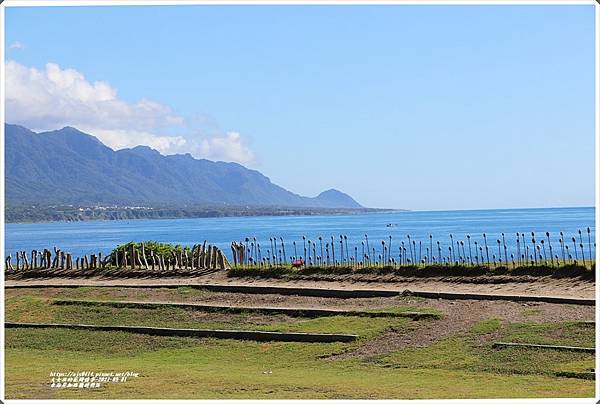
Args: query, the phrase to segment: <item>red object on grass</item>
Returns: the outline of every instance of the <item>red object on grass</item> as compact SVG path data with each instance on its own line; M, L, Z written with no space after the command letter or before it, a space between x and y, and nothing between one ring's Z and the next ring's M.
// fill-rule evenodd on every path
M304 265L304 261L300 259L301 260L296 260L292 261L292 267L294 268L298 268L303 266Z

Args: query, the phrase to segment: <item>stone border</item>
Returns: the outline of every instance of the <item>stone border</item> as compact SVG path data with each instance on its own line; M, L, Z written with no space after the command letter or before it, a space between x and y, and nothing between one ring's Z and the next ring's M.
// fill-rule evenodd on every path
M262 341L308 342L319 342L323 343L340 342L351 342L357 339L359 335L349 334L335 334L313 333L258 331L232 330L190 329L169 328L136 326L71 324L47 323L35 323L5 322L5 328L53 328L76 329L103 331L120 331L150 335L163 336L174 336L208 338Z
M587 352L594 353L596 348L592 348L573 346L549 345L538 344L518 343L514 343L496 342L493 345L494 348L523 347L521 348L534 348L549 349L566 351L581 352Z
M211 312L224 312L236 314L251 312L270 314L283 314L294 317L317 317L334 316L338 315L343 316L356 316L376 318L383 317L393 317L410 318L414 320L427 319L440 319L442 316L436 313L418 312L410 311L403 312L369 311L334 309L308 308L286 307L268 307L234 306L188 303L158 302L128 301L74 300L76 299L53 299L53 304L62 305L106 306L117 307L142 308L148 308L171 307L204 311Z
M596 300L592 299L551 296L505 295L445 292L416 291L406 290L402 291L386 289L344 289L310 288L279 286L261 286L217 284L108 284L93 284L82 283L78 284L54 284L50 285L34 284L29 285L23 284L5 285L5 288L66 288L89 287L138 288L171 288L188 287L218 292L262 294L298 295L320 297L347 298L386 297L405 296L412 296L437 299L464 300L498 300L540 302L562 304L585 305L594 306Z

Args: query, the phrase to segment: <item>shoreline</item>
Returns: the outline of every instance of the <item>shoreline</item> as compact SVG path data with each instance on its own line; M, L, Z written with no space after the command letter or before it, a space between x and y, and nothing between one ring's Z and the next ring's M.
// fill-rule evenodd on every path
M369 214L408 213L435 213L472 212L542 210L596 209L596 206L561 206L559 207L527 207L505 208L457 209L421 210L398 208L328 208L268 207L244 208L239 211L219 211L220 207L210 208L212 207L198 208L211 212L212 208L216 214L193 214L186 216L171 215L151 217L119 217L111 218L74 216L72 220L36 220L14 221L9 218L5 220L5 224L17 225L22 224L40 224L86 222L115 222L124 221L193 219L245 217L299 217L322 216L335 216ZM143 211L148 212L160 212L166 210L175 210L187 214L186 208L174 207L176 208L159 207ZM134 209L124 209L112 212L134 212ZM39 207L28 206L22 209L39 209ZM4 209L7 217L7 210L15 209L15 207L9 207ZM278 210L279 212L268 211L269 209Z
M336 216L368 214L380 214L404 212L411 212L411 210L403 209L381 209L377 208L337 209L323 210L317 209L313 210L300 208L282 208L279 213L270 211L264 212L260 211L233 212L229 214L226 212L220 212L217 214L203 214L184 216L170 215L150 217L111 217L107 218L99 217L90 217L74 216L72 220L67 219L63 220L45 220L15 221L8 219L5 220L5 224L17 225L24 224L40 224L63 223L98 222L120 222L127 221L182 220L224 218L241 218L264 217L300 217L323 216ZM144 212L162 212L159 210L147 210Z

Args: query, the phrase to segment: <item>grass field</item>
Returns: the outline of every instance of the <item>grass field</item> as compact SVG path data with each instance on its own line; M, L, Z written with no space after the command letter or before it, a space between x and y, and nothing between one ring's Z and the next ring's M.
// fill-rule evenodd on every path
M530 321L509 322L497 317L483 320L457 333L422 346L410 346L380 355L362 356L352 354L390 330L409 330L417 324L435 326L445 320L423 320L416 322L402 318L376 318L345 316L303 318L253 313L238 314L197 312L179 308L116 308L108 306L54 305L51 298L86 298L98 300L106 293L93 288L60 290L49 296L41 290L6 290L6 321L144 325L153 326L355 333L361 337L354 343L312 343L260 342L149 336L118 332L54 329L6 329L6 398L130 398L197 398L270 398L274 399L317 398L387 398L391 399L428 398L593 397L595 381L557 375L586 375L594 366L594 355L587 353L515 348L495 349L490 346L493 341L564 344L594 346L594 325L573 321L538 323ZM141 377L93 390L63 389L49 388L51 371L138 372ZM398 298L388 310L415 309ZM168 292L180 297L202 292L183 289ZM113 290L103 297L114 299L118 293Z

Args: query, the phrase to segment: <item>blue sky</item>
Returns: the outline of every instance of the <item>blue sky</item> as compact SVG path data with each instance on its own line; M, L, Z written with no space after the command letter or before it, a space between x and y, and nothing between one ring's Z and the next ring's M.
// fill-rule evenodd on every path
M189 152L198 157L238 161L262 172L274 182L297 193L312 196L328 188L339 188L367 206L405 208L418 210L523 207L584 206L594 205L594 6L140 6L134 7L6 8L7 120L41 130L69 124L87 130L115 148L147 143L166 153Z

